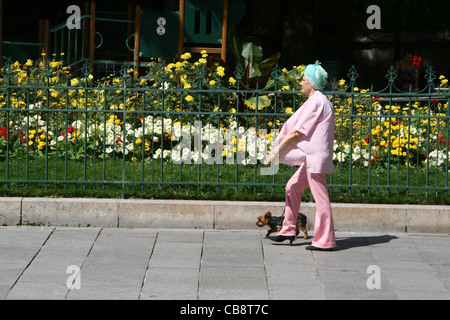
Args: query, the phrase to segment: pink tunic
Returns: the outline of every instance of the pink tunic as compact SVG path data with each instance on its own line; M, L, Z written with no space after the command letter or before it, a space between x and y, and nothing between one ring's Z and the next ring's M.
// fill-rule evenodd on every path
M333 105L325 95L321 92L317 91L303 104L301 108L294 113L283 126L275 143L276 147L282 140L293 128L303 134L298 140L294 140L284 149L279 153L279 162L291 166L299 166L306 162L308 172L313 173L321 173L330 174L334 173L333 156L333 146L335 130L335 118Z

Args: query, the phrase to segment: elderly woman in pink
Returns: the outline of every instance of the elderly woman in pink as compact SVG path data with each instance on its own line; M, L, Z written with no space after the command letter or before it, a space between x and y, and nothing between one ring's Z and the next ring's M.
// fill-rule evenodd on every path
M287 183L286 190L285 217L283 225L278 235L269 237L272 241L281 242L289 240L291 245L296 238L296 231L297 219L303 193L309 185L316 204L316 210L314 238L310 246L306 246L306 250L331 250L336 246L333 219L327 187L326 175L334 173L333 158L333 146L335 126L334 108L329 100L322 92L328 80L326 71L321 67L320 63L316 61L315 65L307 65L301 84L303 93L309 98L291 117L284 125L275 143L272 153L267 156L267 162L272 163L279 162L291 166L300 167Z

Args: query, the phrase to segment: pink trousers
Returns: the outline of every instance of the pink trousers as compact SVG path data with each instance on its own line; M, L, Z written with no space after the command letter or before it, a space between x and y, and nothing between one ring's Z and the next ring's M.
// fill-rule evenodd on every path
M306 168L306 164L300 165L300 167L287 183L286 190L285 218L282 228L278 235L290 236L295 235L299 208L301 204L302 196L306 188L309 186L316 204L316 210L314 234L312 245L319 248L332 248L336 246L335 239L335 234L331 206L328 193L327 186L326 174L318 173L309 173Z

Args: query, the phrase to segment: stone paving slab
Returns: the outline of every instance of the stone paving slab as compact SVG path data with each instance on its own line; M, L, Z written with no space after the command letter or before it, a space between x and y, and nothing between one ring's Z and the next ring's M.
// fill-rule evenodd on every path
M293 245L274 243L264 238L266 230L163 229L159 228L19 227L0 227L0 298L8 300L24 299L89 300L211 300L244 300L248 301L289 300L382 300L387 299L450 300L450 235L391 233L349 232L337 232L337 249L330 252L313 252L305 250L305 246L312 240L313 232L308 240L298 239Z

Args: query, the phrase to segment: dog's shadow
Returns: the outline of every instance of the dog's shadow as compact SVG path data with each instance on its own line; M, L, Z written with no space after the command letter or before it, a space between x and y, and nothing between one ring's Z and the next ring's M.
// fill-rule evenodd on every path
M332 251L342 251L354 248L361 247L369 246L378 244L387 243L398 238L397 236L387 235L381 235L377 236L366 236L344 237L340 237L336 238L336 246ZM307 239L299 238L294 243L293 241L292 246L299 246L310 245L313 238L311 235ZM283 243L277 243L273 242L272 245L290 245L287 242Z

